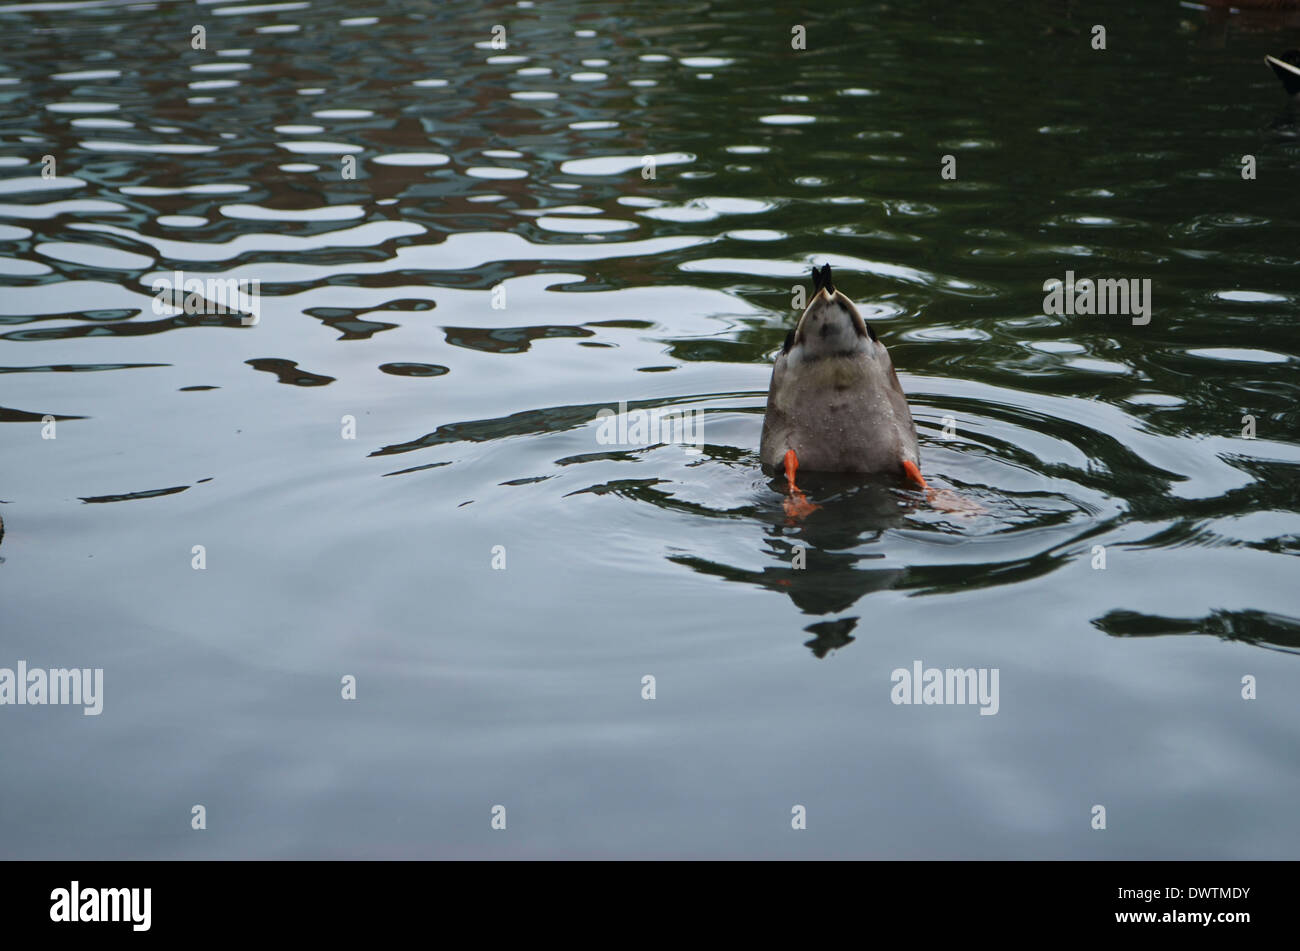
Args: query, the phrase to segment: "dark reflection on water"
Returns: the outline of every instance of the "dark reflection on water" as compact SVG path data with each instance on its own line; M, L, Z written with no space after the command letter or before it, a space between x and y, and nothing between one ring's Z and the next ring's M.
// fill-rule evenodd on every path
M73 416L56 416L52 414L38 413L7 407L0 407L0 422L19 422L40 423L48 417L56 421L63 420L80 419L85 417Z
M569 337L587 337L594 336L593 332L580 327L541 326L537 327L517 327L486 329L451 327L446 328L446 341L455 346L492 353L512 354L527 352L531 347L531 341L542 339Z
M405 362L401 363L390 363L382 364L378 367L383 372L398 376L421 377L430 377L443 375L450 371L447 367L436 365Z
M0 711L0 757L29 766L0 777L6 855L474 855L1295 856L1300 834L1284 791L1293 787L1300 532L1297 421L1297 117L1262 57L1300 44L1295 14L1046 3L1008 17L1000 4L875 4L794 12L733 3L301 4L0 4L0 456L6 506L4 654L0 663L104 665L110 695L93 737L54 710ZM794 317L792 297L813 263L828 263L889 347L914 409L927 479L982 506L973 518L933 510L916 492L813 475L800 481L818 510L794 522L756 452L771 361ZM1000 668L1004 693L997 717L890 704L890 671L925 664ZM1044 314L1044 281L1077 277L1151 280L1152 319ZM703 445L602 443L601 410L701 412ZM261 282L260 319L180 310L154 287L175 277ZM173 833L178 802L210 800L231 819L201 842ZM788 805L808 801L838 818L791 840ZM1087 810L1101 798L1127 818L1122 831L1091 833ZM465 818L508 800L509 839ZM334 699L344 673L364 684L357 704ZM644 674L659 677L659 700L639 699ZM791 25L807 26L808 49L791 49ZM1107 25L1109 48L1091 49L1093 24ZM1259 699L1240 697L1244 675L1260 678ZM207 49L190 47L192 25L206 25Z
M274 374L281 383L305 387L326 385L334 381L333 377L309 372L299 367L296 362L278 358L261 358L244 361L255 369Z
M82 498L81 501L87 503L101 503L153 498L174 494L185 491L190 486L173 486L175 487L103 496Z
M1111 635L1125 637L1194 633L1206 634L1292 653L1300 653L1300 624L1294 619L1257 611L1250 610L1237 612L1215 611L1205 618L1187 619L1150 616L1134 612L1116 611L1092 622L1100 629Z

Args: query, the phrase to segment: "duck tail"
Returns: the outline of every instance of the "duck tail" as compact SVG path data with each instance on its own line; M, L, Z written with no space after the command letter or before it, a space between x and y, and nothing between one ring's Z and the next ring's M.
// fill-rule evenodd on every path
M1277 57L1269 55L1265 57L1265 61L1282 83L1287 93L1294 96L1300 94L1300 50L1289 50Z

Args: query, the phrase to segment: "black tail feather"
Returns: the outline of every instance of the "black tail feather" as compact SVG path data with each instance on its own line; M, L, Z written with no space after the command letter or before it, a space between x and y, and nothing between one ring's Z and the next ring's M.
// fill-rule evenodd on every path
M814 287L814 294L825 288L830 295L835 293L829 264L825 264L820 270L814 265L812 274Z
M1300 93L1300 51L1293 49L1285 52L1276 57L1268 57L1266 61L1277 77L1282 83L1287 93L1294 96Z

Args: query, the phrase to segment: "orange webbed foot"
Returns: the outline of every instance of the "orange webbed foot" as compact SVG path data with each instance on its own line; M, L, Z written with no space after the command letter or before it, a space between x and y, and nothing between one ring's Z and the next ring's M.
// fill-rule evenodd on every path
M790 496L784 500L784 509L788 518L795 520L803 518L820 508L816 504L810 503L798 488L795 481L798 465L797 453L792 449L787 451L784 457L784 465Z
M902 466L907 476L923 490L930 505L935 510L967 517L987 513L986 509L976 501L965 498L951 490L930 488L921 474L917 465L909 460L903 460Z
M919 485L921 489L929 491L928 485L922 476L917 465L909 460L902 460L902 466L904 471L909 478Z

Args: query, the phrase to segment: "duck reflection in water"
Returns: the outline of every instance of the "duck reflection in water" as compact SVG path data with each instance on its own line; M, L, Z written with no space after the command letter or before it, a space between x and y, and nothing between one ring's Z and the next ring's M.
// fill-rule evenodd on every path
M765 554L774 562L758 570L723 564L692 555L674 555L671 560L703 573L784 593L804 613L825 618L803 628L814 637L805 644L819 658L852 642L857 618L828 618L852 607L867 594L896 587L907 575L906 567L886 566L886 553L869 550L887 530L905 527L907 514L926 507L921 493L881 484L847 474L808 473L800 476L800 488L817 502L811 511L792 519L782 499L784 476L762 487L752 515L769 524L764 540Z

